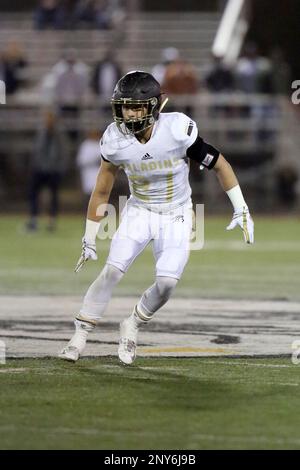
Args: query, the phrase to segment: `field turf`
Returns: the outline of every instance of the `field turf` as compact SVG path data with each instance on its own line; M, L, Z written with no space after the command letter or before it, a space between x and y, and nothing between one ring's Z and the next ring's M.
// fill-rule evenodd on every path
M182 359L175 358L153 359L138 359L134 366L126 368L119 365L115 358L85 359L75 365L60 362L55 359L10 361L0 369L0 402L6 406L1 406L1 449L8 449L173 449L300 449L299 420L298 410L300 405L299 384L299 369L291 364L290 359L208 359L204 358Z
M229 218L205 218L205 249L191 252L190 258L182 278L176 289L175 295L182 297L193 296L211 298L286 299L291 300L300 300L299 280L300 276L300 220L293 218L281 218L256 217L256 242L254 246L247 245L243 242L241 232L238 228L229 233L224 229L229 222ZM45 294L58 295L84 294L91 281L97 276L105 261L109 246L109 241L97 241L99 262L92 262L76 276L73 270L80 253L84 219L80 217L62 217L59 223L58 231L54 233L47 233L42 223L40 231L33 235L24 233L24 217L2 217L0 237L0 294L31 295ZM152 251L149 246L134 263L115 291L117 295L138 295L153 282L154 268Z
M261 358L139 358L132 367L122 367L114 357L86 358L75 364L64 363L55 358L43 359L8 359L5 365L0 365L0 449L259 449L300 449L299 418L300 394L299 366L293 365L289 357ZM229 220L224 218L207 218L205 229L206 249L192 253L183 277L176 291L178 297L194 297L240 299L281 299L300 301L300 227L299 220L288 218L256 218L256 244L252 247L244 245L240 231L226 233L225 227ZM24 217L2 217L0 240L0 294L21 296L26 295L82 295L105 261L109 243L98 243L100 258L98 263L90 263L78 276L72 272L79 253L84 218L74 217L61 218L57 233L47 233L42 226L38 233L30 235L23 232ZM115 295L139 295L152 281L154 272L151 250L147 249L136 262L115 291ZM1 318L5 318L5 305L1 304Z

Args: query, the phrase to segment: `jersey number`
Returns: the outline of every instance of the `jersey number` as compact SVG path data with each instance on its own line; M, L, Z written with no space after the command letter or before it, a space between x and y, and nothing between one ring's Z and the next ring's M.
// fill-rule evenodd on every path
M136 175L130 175L129 178L131 182L133 192L136 197L145 201L150 201L150 196L143 194L148 191L150 186L151 182L142 176ZM173 173L171 172L166 175L166 202L170 202L173 197Z

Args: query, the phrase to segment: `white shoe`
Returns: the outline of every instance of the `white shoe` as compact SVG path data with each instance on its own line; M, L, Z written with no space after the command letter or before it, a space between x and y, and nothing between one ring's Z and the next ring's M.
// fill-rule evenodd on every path
M120 325L120 338L119 342L118 355L121 362L126 365L129 365L133 363L136 357L136 353L137 337L138 329L134 322L133 317L128 317L130 318L124 320Z
M84 351L88 334L91 330L92 331L96 326L80 320L75 319L75 324L76 330L73 336L65 348L61 352L58 356L61 359L69 361L76 362Z
M61 359L68 361L75 362L79 359L80 355L80 353L79 349L74 346L66 346L61 352L58 356Z

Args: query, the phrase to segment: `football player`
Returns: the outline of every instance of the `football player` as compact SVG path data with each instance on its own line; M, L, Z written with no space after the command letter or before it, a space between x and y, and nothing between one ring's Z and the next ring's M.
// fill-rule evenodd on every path
M75 320L75 333L58 357L75 362L83 352L89 332L93 330L101 318L111 297L113 289L138 255L152 240L156 269L156 276L153 284L144 292L134 308L132 314L120 324L120 339L118 353L120 362L131 365L135 358L139 326L150 321L157 310L167 302L181 276L188 259L192 219L191 188L189 184L189 159L195 160L203 168L214 170L222 187L232 202L234 213L228 231L240 225L246 243L254 243L254 225L235 174L223 155L199 135L196 123L183 113L161 113L164 102L159 84L151 74L140 71L128 72L118 81L111 100L114 122L108 126L100 142L102 161L95 186L89 202L82 252L75 271L79 271L87 260L97 260L96 238L118 170L123 168L128 178L131 195L123 212L119 227L113 236L107 261L99 276L90 286L85 296L79 313Z

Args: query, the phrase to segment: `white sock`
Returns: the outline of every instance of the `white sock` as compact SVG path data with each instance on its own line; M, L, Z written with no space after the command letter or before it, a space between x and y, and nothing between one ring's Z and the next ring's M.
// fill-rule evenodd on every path
M138 328L142 322L136 314L135 311L130 315L131 316L127 319L132 322L135 328Z
M148 311L146 314L145 310L142 310L138 304L137 306L135 306L133 311L129 318L129 320L131 320L136 328L138 328L141 324L145 324L146 323L151 319L152 315L150 317ZM137 309L138 311L140 313L137 313Z
M74 322L76 329L75 333L74 334L69 343L69 346L73 346L77 348L80 352L80 353L84 350L86 343L88 333L94 329L93 325L76 319Z

